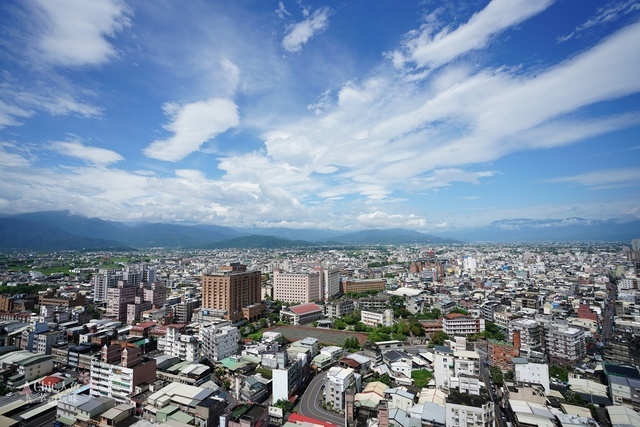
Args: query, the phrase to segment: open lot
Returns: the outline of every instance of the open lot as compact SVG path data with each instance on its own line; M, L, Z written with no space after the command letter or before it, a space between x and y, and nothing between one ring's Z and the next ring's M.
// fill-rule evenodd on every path
M342 345L345 340L351 336L357 338L361 345L367 338L367 334L363 333L348 331L342 331L304 326L282 325L278 325L264 330L267 331L273 331L282 333L289 341L297 341L309 337L317 338L322 344L333 345Z

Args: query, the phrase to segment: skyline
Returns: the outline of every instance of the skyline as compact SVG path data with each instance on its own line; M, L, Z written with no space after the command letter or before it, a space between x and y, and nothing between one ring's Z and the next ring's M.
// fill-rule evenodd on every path
M269 1L217 2L32 1L3 3L0 7L3 32L0 106L0 214L60 210L109 220L216 224L233 227L278 227L353 230L376 228L406 228L433 233L484 225L499 219L587 218L632 221L640 219L640 48L640 1L497 0L472 2L333 2Z

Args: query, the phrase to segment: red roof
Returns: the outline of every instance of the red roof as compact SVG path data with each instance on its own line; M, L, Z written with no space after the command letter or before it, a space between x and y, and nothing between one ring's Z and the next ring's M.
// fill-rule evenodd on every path
M309 304L305 304L294 306L289 307L290 310L296 314L300 315L303 314L309 313L314 311L323 310L315 303L307 303Z
M301 423L305 422L320 425L326 427L338 427L338 425L308 417L298 413L292 413L289 418L288 421L292 422Z
M465 315L460 313L451 313L444 316L446 319L451 320L462 317L469 317Z
M59 377L53 376L46 376L40 383L44 386L50 387L62 381L63 379Z
M157 323L152 321L148 321L148 322L139 323L133 327L134 329L141 328L143 329L148 328L155 326L157 326Z

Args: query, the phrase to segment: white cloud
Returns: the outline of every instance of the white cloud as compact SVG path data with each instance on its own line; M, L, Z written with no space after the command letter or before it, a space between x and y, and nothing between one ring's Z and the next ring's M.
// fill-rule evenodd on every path
M377 229L384 228L398 228L423 229L427 224L427 219L411 214L406 215L400 214L390 214L386 212L375 211L358 215L357 220L358 225L367 228Z
M58 141L51 144L52 149L64 155L78 158L86 162L98 165L107 165L125 160L122 156L114 151L98 147L88 146L79 141Z
M489 69L473 74L465 66L443 67L423 82L410 82L383 69L365 81L345 83L334 96L323 94L319 114L296 121L290 120L281 126L271 125L263 136L264 149L223 159L218 168L225 171L224 180L231 182L260 182L263 188L284 188L291 198L300 201L318 198L327 201L362 196L377 207L403 196L402 192L436 191L458 182L479 184L497 172L470 166L490 162L517 151L550 148L574 143L584 139L640 124L640 112L607 117L584 116L578 112L586 106L640 92L640 63L634 59L640 56L640 46L632 42L640 37L640 23L622 30L580 55L533 75L520 75L517 69Z
M31 116L33 114L31 112L24 109L15 105L10 105L0 100L0 129L6 126L14 126L20 124L20 120Z
M548 8L555 0L541 0L537 1L521 0L492 0L483 10L472 16L468 22L454 30L448 27L433 35L432 33L434 26L432 22L428 22L417 32L410 32L402 50L391 53L395 66L400 66L407 62L415 63L419 67L437 68L470 51L485 47L490 41L492 36L516 25Z
M163 108L165 113L170 119L170 123L165 125L165 129L174 134L167 139L154 141L144 149L144 154L148 157L160 160L171 161L179 161L200 148L202 144L214 138L221 133L239 124L239 116L236 104L229 100L213 98L212 99L180 105L175 103L166 103Z
M302 48L302 46L318 35L324 32L329 27L329 18L333 12L330 8L324 7L315 11L308 17L302 21L289 27L285 36L282 41L282 45L284 49L290 52L299 52Z
M287 10L282 1L278 1L278 9L275 10L277 16L281 19L287 19L287 17L291 16L291 13L287 11Z
M609 23L617 20L624 16L634 12L640 11L640 4L635 0L626 0L621 2L615 1L599 8L596 15L574 29L571 33L558 37L558 43L563 43L585 31L591 28Z
M4 142L0 142L0 167L24 168L29 166L31 162L28 159L15 144Z
M130 24L129 17L129 11L122 0L94 0L90 1L76 0L34 0L34 10L38 13L42 30L38 43L38 48L40 52L48 62L65 66L98 65L105 63L116 55L116 50L108 39Z
M588 187L592 189L606 189L629 185L637 185L640 181L640 168L623 168L619 169L612 169L598 170L586 173L571 176L559 177L547 180L546 182L557 183L563 183L574 184Z

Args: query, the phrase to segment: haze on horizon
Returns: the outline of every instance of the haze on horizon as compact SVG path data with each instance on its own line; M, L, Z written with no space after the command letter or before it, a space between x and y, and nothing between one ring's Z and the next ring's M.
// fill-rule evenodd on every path
M9 0L0 5L2 72L0 76L0 214L60 210L109 220L213 224L234 227L278 227L347 230L396 227L436 233L507 219L588 218L630 222L640 218L640 1L631 0L373 1L322 2L248 0L234 3L214 0L136 2L120 0Z

